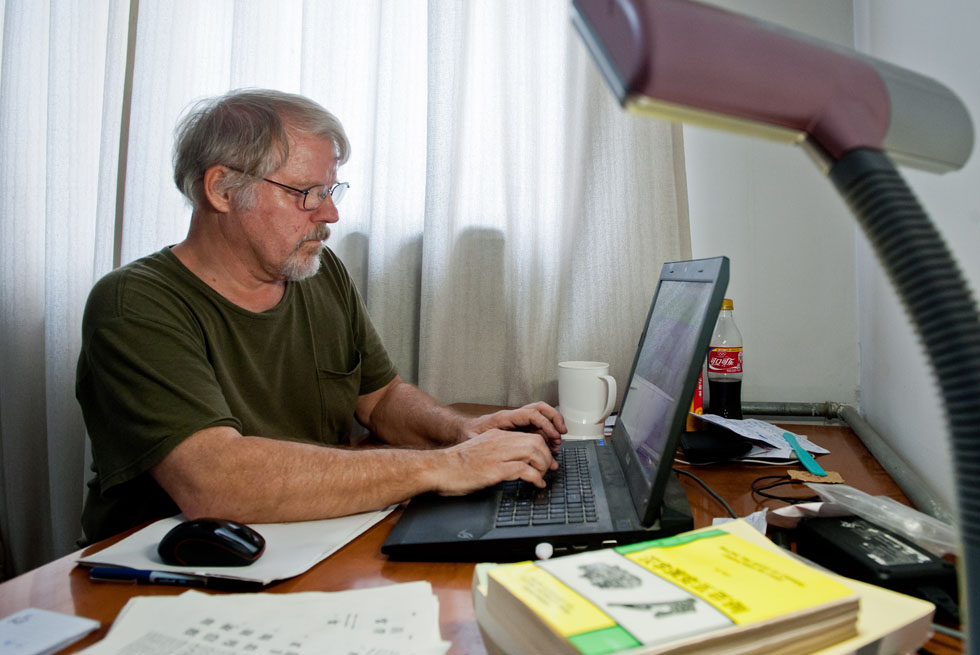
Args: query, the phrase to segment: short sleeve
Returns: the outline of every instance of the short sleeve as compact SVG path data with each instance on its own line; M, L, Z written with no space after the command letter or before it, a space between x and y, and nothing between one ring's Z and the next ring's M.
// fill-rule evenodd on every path
M103 491L134 478L147 471L184 439L200 429L219 425L241 427L230 410L208 360L203 339L192 317L169 292L157 293L127 286L127 278L110 275L97 284L89 298L83 321L83 347L78 366L76 393L84 414Z

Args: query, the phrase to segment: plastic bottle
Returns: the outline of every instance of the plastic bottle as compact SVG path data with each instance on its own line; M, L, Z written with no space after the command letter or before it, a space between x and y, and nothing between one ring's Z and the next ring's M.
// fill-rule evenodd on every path
M735 323L733 312L733 300L725 298L709 345L708 362L709 406L710 413L731 419L742 419L741 400L741 387L743 367L743 358L742 337Z

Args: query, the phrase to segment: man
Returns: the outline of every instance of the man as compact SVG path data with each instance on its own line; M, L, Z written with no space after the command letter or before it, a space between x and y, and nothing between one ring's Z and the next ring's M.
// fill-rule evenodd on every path
M542 402L473 419L450 410L398 376L343 265L325 245L346 183L337 181L337 168L348 159L348 142L340 123L320 106L300 96L257 90L235 92L198 104L179 124L174 156L175 182L194 207L186 240L111 272L95 285L86 306L76 388L92 443L94 473L82 520L88 540L98 540L132 526L182 511L188 518L211 516L247 522L276 522L333 517L387 506L426 491L461 495L504 480L521 478L541 486L566 426L558 411ZM347 448L354 418L391 448Z

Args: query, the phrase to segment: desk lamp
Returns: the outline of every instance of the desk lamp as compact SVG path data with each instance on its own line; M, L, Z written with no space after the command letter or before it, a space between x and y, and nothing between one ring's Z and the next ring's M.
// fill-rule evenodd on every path
M831 179L862 226L915 326L939 383L953 448L960 534L961 609L965 627L980 626L980 602L966 603L970 590L980 594L980 440L980 316L954 258L892 162L936 172L955 170L965 165L973 146L973 129L966 107L952 92L934 80L870 57L747 17L689 0L573 0L573 22L611 89L625 108L640 113L800 144ZM968 641L969 653L980 654L980 639Z

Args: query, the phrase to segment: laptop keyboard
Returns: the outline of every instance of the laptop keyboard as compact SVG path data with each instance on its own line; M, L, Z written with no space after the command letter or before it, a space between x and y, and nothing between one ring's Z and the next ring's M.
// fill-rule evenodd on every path
M559 466L557 470L548 472L544 477L548 487L542 489L522 480L504 482L501 486L503 491L498 508L495 527L509 527L574 523L592 523L598 521L595 498L592 488L586 450L581 448L563 448L556 455Z

